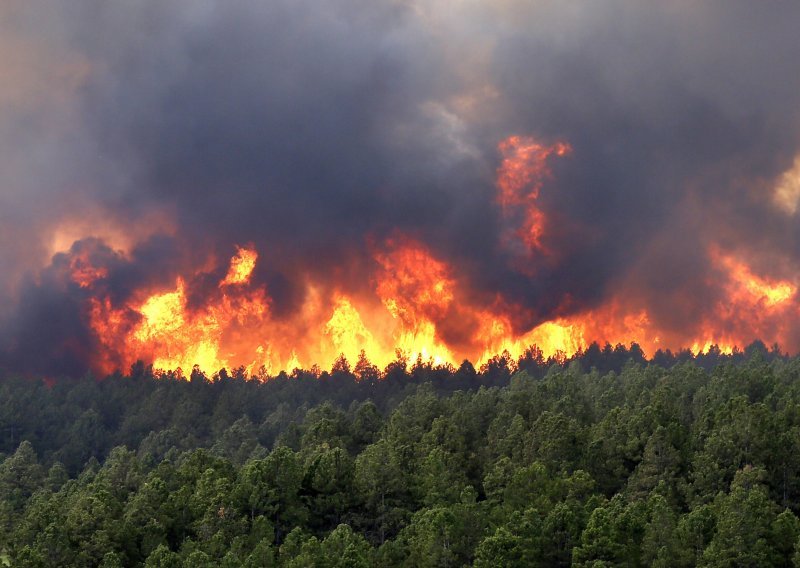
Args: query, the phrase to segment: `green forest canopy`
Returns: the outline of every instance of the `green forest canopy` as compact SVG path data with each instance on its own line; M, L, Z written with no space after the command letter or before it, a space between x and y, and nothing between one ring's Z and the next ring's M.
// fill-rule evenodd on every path
M209 379L197 368L187 380L168 374L157 379L145 365L136 365L129 374L99 380L3 378L0 390L0 564L15 566L663 566L793 566L800 532L800 361L756 344L733 355L678 356L647 362L637 349L594 347L570 361L545 360L534 350L517 362L501 356L477 371L467 363L456 369L399 360L381 373L362 358L353 368L341 359L329 373L294 372L259 382L223 370Z

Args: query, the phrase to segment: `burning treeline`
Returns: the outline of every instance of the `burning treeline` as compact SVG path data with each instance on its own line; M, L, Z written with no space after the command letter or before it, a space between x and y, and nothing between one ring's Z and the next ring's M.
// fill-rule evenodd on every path
M398 355L458 365L466 358L476 365L505 350L514 358L533 343L546 354L572 354L593 343L638 344L649 357L660 349L731 350L759 339L793 354L800 351L797 287L800 281L800 75L796 71L798 2L754 3L739 0L653 3L611 0L572 3L549 1L453 2L332 0L225 3L192 1L117 3L77 0L57 6L37 0L6 0L0 4L0 237L0 373L80 376L127 369L137 359L165 369L245 367L251 372L329 366L342 354L353 364L361 352L382 369Z
M131 264L130 252L89 234L56 253L50 267L38 278L58 281L64 295L73 299L83 335L67 338L55 348L63 356L101 374L127 368L140 358L158 369L190 369L195 365L206 371L244 366L250 374L328 365L342 354L354 363L362 351L380 368L396 359L398 352L409 359L457 365L466 358L478 365L506 350L514 359L534 344L547 356L559 353L569 356L595 342L638 343L650 356L659 349L690 347L695 353L717 345L726 353L757 338L792 349L791 324L797 316L796 283L761 274L734 253L713 242L705 251L719 300L697 316L697 321L684 330L662 327L650 310L626 285L606 293L601 301L589 306L566 293L554 301L555 308L529 325L519 325L521 312L531 319L529 307L499 291L476 290L464 273L415 235L396 230L382 238L364 235L368 259L353 264L358 274L329 273L325 278L310 273L293 282L296 304L288 312L279 305L268 283L255 277L270 258L253 243L230 243L230 257L198 253L163 278L125 280ZM551 218L540 202L541 193L559 191L551 166L555 160L580 160L567 141L550 143L524 136L511 136L499 142L494 204L504 227L500 246L507 252L515 271L534 282L541 266L562 262Z

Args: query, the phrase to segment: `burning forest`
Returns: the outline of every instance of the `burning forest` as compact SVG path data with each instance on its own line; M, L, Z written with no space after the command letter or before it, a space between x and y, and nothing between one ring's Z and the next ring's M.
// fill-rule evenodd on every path
M679 1L655 7L631 2L605 2L573 8L555 3L464 3L453 16L446 2L324 2L317 8L289 1L262 5L144 2L128 8L82 0L44 16L40 2L6 2L0 10L0 240L0 370L45 375L109 374L141 360L161 370L243 368L250 374L328 366L342 354L352 363L363 353L382 369L399 356L457 366L466 358L477 366L504 352L516 359L534 344L547 356L572 356L595 342L640 346L649 357L661 350L732 351L757 339L796 355L800 351L798 203L800 196L800 78L795 69L797 6L712 2L699 12Z
M138 0L0 1L0 566L137 567L275 566L341 568L475 566L800 566L800 138L800 2L589 0Z

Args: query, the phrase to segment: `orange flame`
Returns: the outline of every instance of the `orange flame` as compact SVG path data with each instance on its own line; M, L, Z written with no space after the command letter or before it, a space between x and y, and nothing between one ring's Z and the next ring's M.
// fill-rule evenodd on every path
M797 291L797 287L788 281L782 281L763 278L753 273L749 266L731 256L723 255L715 250L712 254L712 258L729 272L731 299L738 303L754 304L768 310L777 309L793 298Z
M636 342L650 355L658 349L690 346L696 353L717 345L724 353L757 338L779 342L791 336L788 321L798 318L796 283L760 274L742 259L712 246L707 253L719 280L708 284L724 298L699 314L694 331L662 329L644 306L622 288L597 307L569 310L569 301L552 317L525 330L516 329L513 324L516 308L503 298L481 298L449 263L418 241L400 233L372 247L372 272L363 279L369 287L356 292L339 289L336 284L307 278L296 291L303 299L293 315L275 317L268 289L252 280L259 255L253 246L237 247L224 276L198 300L192 291L196 277L218 272L211 261L196 273L177 278L172 289L140 290L122 305L114 305L96 284L109 275L106 268L93 266L89 254L74 252L69 265L71 280L94 295L89 302L88 317L100 347L95 359L95 368L103 373L128 366L141 357L160 369L191 369L195 364L209 372L240 365L250 373L268 373L329 363L343 355L353 363L362 351L380 368L397 359L397 349L408 359L456 365L467 358L478 366L505 350L515 360L534 344L547 356L570 356L587 348L592 341L627 344ZM542 251L547 219L536 201L550 174L548 160L571 153L570 145L560 142L548 146L532 138L512 136L498 145L503 158L497 172L498 202L504 216L528 251Z
M229 273L220 284L221 295L195 311L188 310L185 279L178 277L174 290L149 295L139 302L133 302L121 308L114 308L108 299L102 302L94 300L90 314L93 328L108 352L123 351L116 358L106 353L104 361L120 361L119 365L129 365L139 358L149 358L157 369L191 369L194 365L213 370L247 361L250 369L260 362L258 346L245 341L242 349L228 352L225 348L238 342L237 335L241 329L263 321L269 310L269 300L262 289L251 290L246 294L238 294L228 289L229 285L246 283L257 257L255 250L239 249L238 254L232 258ZM100 365L104 372L110 371L107 365Z
M220 286L226 285L243 284L248 282L253 271L258 257L257 252L252 248L247 248L237 247L237 254L232 258L228 273L224 280L220 284Z
M398 318L408 325L416 325L419 318L426 319L425 315L436 317L448 308L454 297L453 291L454 281L449 277L447 264L434 259L422 245L407 239L402 240L394 239L387 243L387 251L376 254L376 260L382 269L377 278L376 292L393 317Z
M70 259L70 268L72 280L82 288L89 288L97 281L107 277L109 271L104 267L96 267L92 265L85 252L82 252L74 255Z
M292 318L277 321L270 313L270 299L265 289L249 282L257 256L255 249L239 249L231 260L227 276L219 283L217 295L207 298L204 305L190 309L187 300L187 282L179 277L173 289L145 296L122 307L113 307L109 299L91 299L90 320L103 348L97 359L97 367L105 373L144 357L161 369L188 369L195 365L210 371L241 364L252 374L262 367L268 373L334 361L341 354L354 363L362 350L381 368L395 359L398 348L408 359L455 365L467 358L479 365L505 350L515 360L534 344L547 356L570 356L586 348L593 341L627 344L636 342L649 354L662 347L681 347L663 340L671 335L653 324L646 310L614 297L603 306L542 322L527 331L514 331L507 309L471 304L466 290L450 266L414 239L396 235L375 252L376 268L372 278L374 297L351 296L336 290L328 296L318 284L309 283L301 310ZM779 340L784 329L781 319L798 313L794 300L798 289L793 283L757 275L746 263L713 247L708 255L722 272L726 300L714 308L712 320L702 320L697 338L680 338L697 353L716 345L724 352L731 352L737 344L760 337ZM459 343L448 341L443 333L452 318L468 327ZM84 265L77 265L77 274L92 273Z
M789 323L799 314L795 300L798 287L791 282L758 275L744 261L729 254L724 254L717 246L709 248L709 257L712 263L723 275L724 280L720 284L722 299L714 306L713 319L703 322L703 336L692 344L692 350L707 350L710 345L717 344L723 352L731 352L735 346L759 338L769 342L784 343L789 336Z
M540 192L545 180L551 176L547 161L553 156L562 157L573 151L569 144L559 142L548 146L530 137L511 136L500 143L498 148L504 157L497 171L498 201L507 217L517 217L518 210L522 207L522 215L516 235L530 250L539 250L543 249L542 240L545 231L546 217L537 204Z

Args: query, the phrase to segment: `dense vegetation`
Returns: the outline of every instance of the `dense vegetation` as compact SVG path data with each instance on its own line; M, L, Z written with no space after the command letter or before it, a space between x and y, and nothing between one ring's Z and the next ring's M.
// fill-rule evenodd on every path
M500 356L478 371L466 363L457 369L398 360L381 373L363 357L353 368L340 359L330 372L304 372L246 381L243 370L206 377L196 368L187 380L174 374L157 377L140 364L127 375L95 380L4 378L0 385L0 545L0 565L21 566L536 566L791 566L800 564L800 359L784 357L757 344L734 356L667 354L647 363L638 349L593 347L571 360L545 360L534 349L518 362Z

